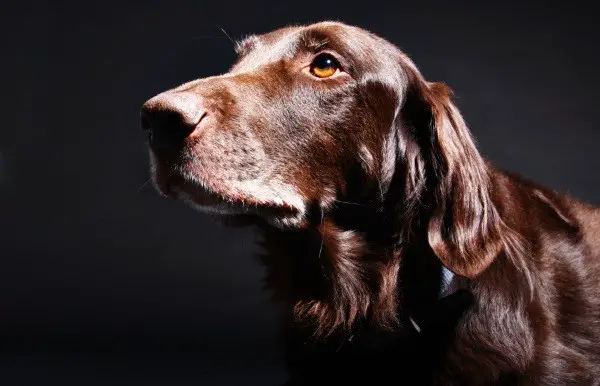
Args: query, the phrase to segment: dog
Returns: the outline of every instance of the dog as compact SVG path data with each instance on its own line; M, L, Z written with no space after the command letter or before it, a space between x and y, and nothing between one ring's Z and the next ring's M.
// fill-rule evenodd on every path
M368 380L369 384L453 385L600 385L600 209L494 166L481 155L447 85L425 80L415 64L398 47L369 31L339 22L328 21L309 25L293 26L246 38L235 46L239 57L226 74L194 80L154 96L142 105L141 124L148 136L150 171L155 188L163 195L180 200L231 225L251 224L261 231L267 285L284 314L286 354L291 384L344 384ZM397 382L386 380L390 373Z

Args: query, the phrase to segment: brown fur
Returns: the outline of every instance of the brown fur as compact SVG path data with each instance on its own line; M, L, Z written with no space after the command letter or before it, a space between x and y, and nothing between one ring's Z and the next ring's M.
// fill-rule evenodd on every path
M285 312L287 357L293 384L339 384L367 380L368 384L501 385L599 385L600 377L600 210L496 168L482 158L447 86L426 81L412 62L392 44L364 30L339 23L291 27L247 39L239 45L239 58L228 74L189 82L147 101L143 109L144 126L152 133L150 143L154 184L164 194L183 199L204 210L257 225L263 236L266 285ZM319 81L303 70L322 51L333 53L342 65L342 75ZM465 280L465 289L438 302L440 262ZM411 327L409 317L423 321L420 334ZM385 380L392 374L397 382Z

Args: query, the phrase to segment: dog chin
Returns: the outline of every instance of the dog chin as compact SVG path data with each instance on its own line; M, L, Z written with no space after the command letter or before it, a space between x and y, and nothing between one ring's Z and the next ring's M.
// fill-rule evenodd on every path
M262 222L278 228L295 228L302 227L305 222L305 202L293 189L285 184L269 181L265 184L255 183L246 183L231 187L221 186L218 190L188 171L182 172L161 173L160 165L155 164L151 171L153 184L156 190L164 196L181 201L198 211L211 216L224 223L253 223Z
M183 189L177 186L173 186L169 189L172 197L185 203L201 213L210 215L223 224L235 226L248 225L255 224L262 221L274 227L282 229L297 228L302 227L304 223L304 215L302 211L290 205L280 204L252 204L253 200L241 201L230 200L225 197L207 191L202 187L195 187L192 192Z
M253 225L259 222L265 222L274 227L282 229L298 228L303 226L304 222L303 216L299 212L282 213L278 213L270 208L247 208L231 204L209 205L200 204L189 198L179 198L187 204L201 213L210 215L220 222L226 225L234 226Z

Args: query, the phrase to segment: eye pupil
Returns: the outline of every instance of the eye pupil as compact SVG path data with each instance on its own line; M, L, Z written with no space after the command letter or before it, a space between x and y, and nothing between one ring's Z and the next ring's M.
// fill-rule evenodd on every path
M310 72L317 77L322 78L329 77L335 74L339 70L339 66L337 62L333 56L328 54L321 54L314 59L310 67Z
M318 65L318 67L325 67L333 65L333 60L332 62L331 58L325 57L324 58L320 58L322 59L317 63Z

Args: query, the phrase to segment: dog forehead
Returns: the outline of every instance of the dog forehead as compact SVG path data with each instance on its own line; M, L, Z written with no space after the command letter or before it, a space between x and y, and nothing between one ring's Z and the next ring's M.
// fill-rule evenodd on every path
M260 35L252 35L237 44L238 52L241 57L232 69L231 73L242 72L249 72L265 64L279 60L292 54L296 47L296 42L301 29L299 28L287 27L264 34Z
M229 69L228 76L246 73L251 73L261 69L265 66L279 61L292 59L299 51L316 52L324 48L335 51L345 58L357 81L362 84L372 82L384 84L390 89L400 90L407 84L407 77L401 63L411 68L411 62L397 46L372 32L359 27L334 21L325 21L307 25L289 26L261 34L251 35L238 44L239 60Z

